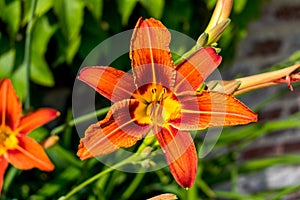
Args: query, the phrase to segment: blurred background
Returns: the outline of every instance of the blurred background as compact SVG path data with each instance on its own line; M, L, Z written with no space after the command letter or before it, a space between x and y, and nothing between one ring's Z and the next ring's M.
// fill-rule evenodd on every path
M109 37L134 27L139 17L160 19L167 28L181 32L196 40L204 30L211 16L216 0L48 0L38 0L33 22L31 52L31 67L30 82L26 80L24 60L25 41L32 0L0 0L0 78L6 77L11 78L19 96L22 101L29 95L31 100L31 110L43 106L53 107L61 112L61 116L55 121L31 133L31 136L40 141L52 134L57 134L60 138L58 144L46 150L56 167L55 171L48 174L37 170L19 171L12 167L6 172L3 193L0 199L55 199L67 193L72 188L102 170L107 169L104 165L93 159L81 162L76 155L79 136L72 124L72 91L75 78L83 61L93 48ZM173 179L168 168L140 175L114 171L81 190L71 199L144 199L167 192L176 194L179 199L300 199L300 193L300 113L300 87L295 84L292 93L285 84L264 89L237 96L247 105L259 114L259 122L251 125L225 128L213 151L199 162L199 170L195 186L187 191L179 187ZM223 61L219 69L224 80L229 80L262 72L277 69L294 64L300 60L300 2L296 0L234 0L230 26L226 30L219 42ZM130 70L130 61L127 55L117 60L112 66L126 71ZM99 107L105 107L111 104L99 95L98 100ZM200 130L195 139L195 143L199 147L203 139L203 135ZM26 89L29 84L30 90Z

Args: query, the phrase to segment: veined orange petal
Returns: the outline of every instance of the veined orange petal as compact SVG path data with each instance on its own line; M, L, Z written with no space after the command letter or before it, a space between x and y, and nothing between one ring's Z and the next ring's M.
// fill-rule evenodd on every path
M107 154L113 152L118 149L122 147L126 148L132 146L139 140L148 133L151 127L147 124L139 124L138 118L134 117L134 110L138 107L139 101L133 99L120 101L114 104L104 120L92 125L86 130L85 135L80 141L77 154L82 160L93 157Z
M152 18L143 20L144 19L140 18L136 25L131 39L130 50L130 58L132 61L132 67L136 85L139 87L143 85L148 83L159 84L172 88L174 84L175 80L175 76L174 65L171 55L169 47L171 36L169 32L165 26L159 21ZM149 79L149 77L151 78L150 82L145 81L145 79ZM164 69L169 68L171 69Z
M13 131L19 125L20 117L21 119L22 106L16 94L11 81L8 79L3 79L0 83L0 100L1 98L0 105L0 127L2 124L2 126L6 125L10 127Z
M57 111L53 109L49 108L42 108L33 112L22 117L20 123L19 127L17 129L18 132L22 134L27 134L33 130L47 123L55 118L61 114Z
M257 115L241 102L235 98L231 95L212 91L203 91L195 96L191 95L186 95L182 97L178 97L182 107L181 112L181 118L170 123L176 127L183 130L194 130L203 129L208 127L219 126L230 126L234 125L245 124L257 121Z
M33 139L27 136L23 136L18 137L19 141L18 146L18 148L13 150L8 150L7 154L7 159L9 163L10 163L15 167L22 170L27 170L31 169L35 167L41 170L46 171L52 171L54 168L54 166L48 157L41 145L39 144Z
M4 157L2 156L0 156L0 192L1 194L3 183L4 175L8 165L8 163Z
M119 101L125 99L129 99L136 88L134 84L133 77L129 74L111 67L96 66L92 67L86 67L81 70L78 79L84 82L93 88L99 93L113 102Z
M180 131L170 126L164 127L157 131L153 130L155 133L156 138L157 138L164 153L171 172L178 184L184 188L189 188L193 186L196 177L198 160L197 159L197 155L193 140L189 132L185 131Z
M180 63L176 66L176 69L179 75L178 74L176 78L175 87L176 87L175 92L179 93L181 91L186 91L186 89L192 87L195 91L200 85L219 65L221 63L222 57L218 55L212 47L206 47L200 49L193 54L185 60Z

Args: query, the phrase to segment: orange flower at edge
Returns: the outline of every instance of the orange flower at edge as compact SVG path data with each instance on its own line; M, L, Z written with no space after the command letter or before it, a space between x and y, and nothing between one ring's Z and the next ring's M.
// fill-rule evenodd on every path
M29 114L22 116L22 106L15 92L11 82L9 79L2 79L0 82L0 190L1 192L5 172L9 162L15 167L22 170L28 170L35 167L44 171L50 171L54 169L54 166L47 156L42 146L33 139L26 135L36 128L41 126L57 117L60 114L56 110L48 108L42 108Z
M185 60L175 66L172 60L169 45L171 38L170 33L160 21L152 19L139 19L133 33L130 46L130 56L132 63L132 75L111 67L103 66L87 67L82 70L78 78L92 87L102 95L114 102L105 119L89 127L85 133L85 137L80 140L79 148L77 154L82 160L93 157L108 154L122 147L126 148L131 146L144 137L151 130L161 145L171 172L178 184L185 188L191 188L195 180L197 169L197 155L193 140L188 130L196 130L214 126L225 126L250 123L257 120L257 115L231 95L210 91L195 92L199 86L217 67L221 63L221 58L212 47L201 48Z

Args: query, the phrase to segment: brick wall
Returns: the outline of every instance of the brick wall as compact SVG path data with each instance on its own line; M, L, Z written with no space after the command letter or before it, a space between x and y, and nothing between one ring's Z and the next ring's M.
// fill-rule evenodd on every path
M232 79L238 74L248 75L255 74L289 57L294 52L300 49L300 0L269 0L263 6L261 10L261 17L257 21L251 22L248 28L247 36L242 40L237 49L236 57L230 71L226 70L221 72L224 79ZM293 92L288 91L286 84L252 92L239 98L252 108L272 97L277 95L283 91L287 91L277 100L268 102L259 112L259 117L260 121L266 121L274 119L284 119L292 114L300 111L300 86L294 88ZM272 132L256 141L242 152L242 160L282 154L288 152L300 152L300 129L290 129L284 131L276 132ZM251 189L250 177L245 179L249 181L243 182L246 177L241 177L240 187L241 191L245 191L243 187L247 188L248 192L254 192L257 188L256 181L266 185L259 187L266 190L271 183L266 183L272 175L269 169L256 176L253 183L256 187ZM291 168L287 166L285 171L284 168L275 168L271 171L275 173L285 173ZM300 179L288 184L300 184ZM278 186L284 183L279 181ZM297 168L300 175L300 167Z

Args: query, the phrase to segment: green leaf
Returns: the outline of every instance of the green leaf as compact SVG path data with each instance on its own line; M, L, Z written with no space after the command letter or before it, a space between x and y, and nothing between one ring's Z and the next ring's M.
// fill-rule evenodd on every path
M57 175L55 177L52 181L50 181L40 188L37 193L38 195L42 195L44 197L51 197L56 196L58 192L59 192L64 188L69 187L67 186L71 183L74 183L78 178L80 176L81 172L80 170L72 166L68 166L64 171Z
M166 0L140 0L140 3L148 10L149 14L155 18L160 19L162 17L165 1Z
M85 0L85 4L88 9L93 15L97 20L100 20L102 15L103 4L103 0Z
M41 142L42 141L48 136L49 132L46 128L42 127L38 127L40 128L37 128L32 131L28 134L29 137L34 138L37 142Z
M23 64L20 66L13 72L12 77L12 81L17 94L21 101L22 102L25 98L27 94L27 88L26 75L27 71L26 70L26 66Z
M53 75L46 62L44 58L38 54L32 53L31 60L30 77L32 81L36 83L41 85L50 87L54 86L54 80Z
M47 152L49 155L51 159L55 163L56 167L61 168L66 168L66 167L71 165L75 167L81 168L84 163L85 162L80 161L74 153L64 148L58 144L56 144L56 145L48 149Z
M84 6L84 2L80 0L75 0L71 1L67 0L60 0L55 3L54 8L56 14L59 19L59 24L65 39L66 46L62 47L66 49L64 49L65 56L68 63L70 63L71 62L79 47L81 41L80 32L83 22Z
M217 2L217 0L205 0L206 5L209 10L212 10L216 4Z
M43 16L43 15L53 7L53 0L38 0L37 3L35 11L35 15L39 17ZM27 23L29 19L31 6L33 1L34 0L26 0L25 2L24 0L25 8L25 15L24 15L22 23L23 25Z
M5 0L0 0L0 10L4 10L5 8ZM5 13L1 12L0 13L0 18L3 19L3 14Z
M55 12L59 19L59 23L65 37L65 39L66 37L70 43L73 38L74 38L78 37L81 27L83 23L84 5L83 1L79 0L71 0L73 1L65 0L59 0L61 1L56 1L54 8Z
M118 0L117 2L118 6L118 10L121 15L121 20L123 25L126 25L128 22L130 16L138 1L139 0Z
M16 0L12 2L4 7L4 8L5 9L0 11L3 12L2 17L3 21L5 21L8 25L9 29L9 33L12 38L14 38L19 29L21 18L21 2L20 0Z
M76 38L74 38L72 43L68 43L70 44L66 47L66 60L69 65L72 62L73 58L75 55L76 54L81 42L81 37L79 36Z
M0 56L0 78L6 77L10 77L14 66L15 60L15 51L16 50L12 49L11 50L5 53Z
M48 19L46 17L42 17L36 22L32 35L32 42L31 46L32 48L32 52L40 55L44 55L46 52L50 38L51 38L55 31L58 27L56 25L52 26L49 23Z
M233 8L234 12L238 14L242 12L244 9L247 3L247 0L240 0L238 1L233 1Z
M51 71L46 61L45 62L44 54L46 53L48 44L51 37L54 33L57 27L58 26L51 26L48 21L48 20L45 16L38 19L38 20L35 25L34 28L32 35L32 39L31 52L32 50L31 59L31 78L34 82L44 86L48 86L50 87L54 85L54 79Z
M289 164L299 164L300 162L300 156L296 154L287 154L275 157L263 158L252 160L246 162L240 166L239 171L244 172L248 172L260 170L262 169L276 165Z

